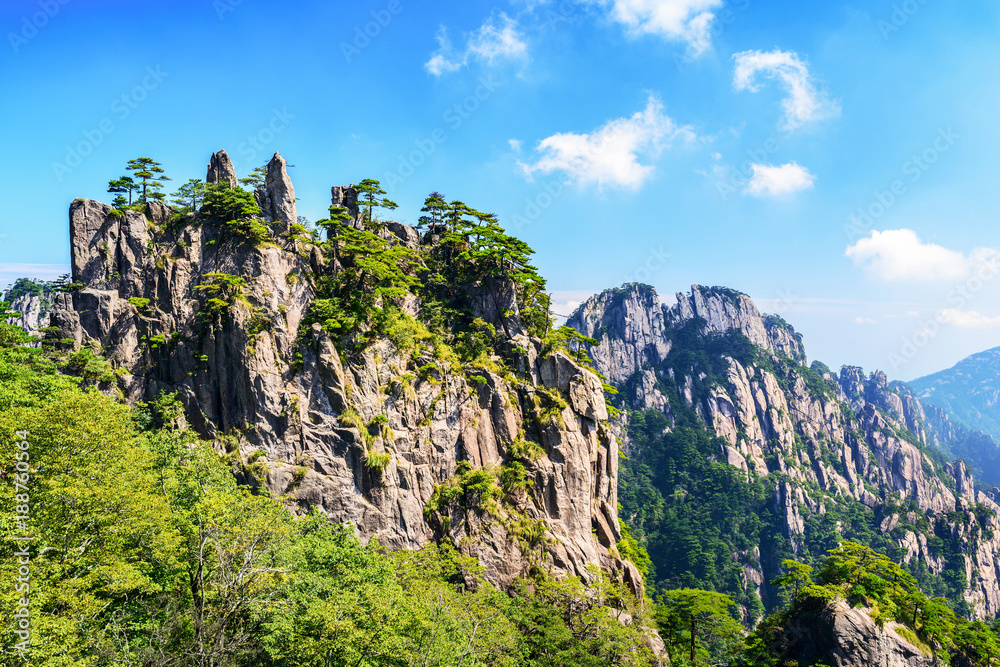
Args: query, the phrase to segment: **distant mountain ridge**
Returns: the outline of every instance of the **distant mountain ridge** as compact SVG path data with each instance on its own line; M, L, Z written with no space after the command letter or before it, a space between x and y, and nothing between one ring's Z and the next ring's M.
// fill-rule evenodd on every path
M943 408L967 426L987 433L1000 441L1000 346L967 357L951 368L919 378L908 383L914 389L921 401Z
M655 571L650 581L660 588L709 588L730 594L743 609L745 623L780 604L771 583L785 557L814 562L843 539L860 540L908 567L924 587L974 617L991 618L1000 611L1000 489L977 488L965 462L947 462L941 452L959 455L969 447L970 432L937 407L925 407L908 386L889 382L885 374L847 365L836 373L818 361L809 365L800 335L781 318L762 314L748 296L729 288L694 286L673 305L662 305L653 287L631 284L590 297L569 319L567 324L598 343L585 346L596 367L619 392L614 402L625 414L615 430L626 456L620 471L621 516L648 549Z

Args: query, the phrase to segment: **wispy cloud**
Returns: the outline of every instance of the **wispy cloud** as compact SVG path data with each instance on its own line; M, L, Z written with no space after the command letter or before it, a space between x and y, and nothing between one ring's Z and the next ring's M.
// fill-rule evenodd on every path
M807 169L794 162L778 166L759 164L752 164L753 175L744 190L745 194L759 197L770 196L774 197L791 194L796 192L814 188L815 176Z
M435 76L457 71L474 59L491 65L504 60L525 60L528 54L527 46L515 20L511 18L501 11L494 14L474 32L467 36L465 47L458 51L451 42L444 26L440 27L436 36L439 48L425 64L425 68Z
M965 311L957 309L943 309L938 316L939 320L945 323L962 328L988 328L1000 326L1000 316L989 317L972 310Z
M536 173L550 173L559 171L565 173L569 181L578 185L596 184L600 187L608 185L638 190L652 175L656 168L647 161L655 158L676 139L689 140L696 137L690 127L677 125L664 111L663 105L657 98L650 96L645 109L629 117L610 120L589 134L559 133L542 140L535 149L540 155L534 163L518 163L525 175L530 178Z
M938 281L959 280L969 275L975 267L987 263L996 264L1000 258L1000 253L990 248L978 248L970 255L935 244L923 242L912 229L897 229L882 231L873 230L869 236L848 247L845 254L857 265L866 267L872 276L880 280L891 281L933 282Z
M767 78L776 80L787 90L787 95L782 104L785 114L783 125L785 129L792 130L814 122L839 115L841 110L839 104L817 88L812 79L807 66L796 53L778 50L768 52L758 51L746 51L733 55L735 61L734 84L737 91L747 90L753 92L759 92L760 86L757 82L757 75L761 74Z
M4 289L18 278L26 278L46 280L51 280L70 272L70 265L56 264L16 263L0 263L0 290Z
M715 19L714 10L723 7L723 0L588 0L588 4L596 4L607 9L613 19L625 25L632 33L637 35L648 34L657 35L670 40L686 42L691 52L696 55L704 52L710 48L712 24Z
M572 314L576 309L582 303L598 292L594 290L556 290L551 293L551 310L556 316L559 323L564 322L566 318Z

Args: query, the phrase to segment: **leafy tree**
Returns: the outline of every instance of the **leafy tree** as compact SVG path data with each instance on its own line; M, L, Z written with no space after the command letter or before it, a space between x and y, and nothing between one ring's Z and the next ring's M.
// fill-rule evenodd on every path
M197 211L199 203L203 200L206 190L204 182L199 179L189 179L186 183L180 186L176 192L171 195L174 197L174 203L177 207L191 211Z
M430 194L425 201L420 213L424 213L418 220L418 228L422 229L426 227L433 229L442 224L445 216L450 209L442 194L435 191Z
M171 511L172 523L181 538L179 557L184 574L186 614L192 633L190 637L160 637L161 642L181 642L172 649L175 654L189 654L192 664L225 664L234 658L253 654L261 638L254 622L280 599L279 583L286 573L279 554L291 536L292 526L287 511L268 497L252 494L248 487L238 488L231 471L210 449L193 445L190 431L168 432L160 431L151 436L150 445L157 457L156 464Z
M113 204L117 208L121 209L126 205L132 205L132 198L133 192L137 189L137 185L131 177L127 176L123 176L119 178L109 181L108 192L116 194ZM127 201L123 195L128 194Z
M133 172L134 179L140 179L136 187L140 192L139 201L145 203L150 198L162 201L166 195L162 192L163 182L171 180L164 172L161 164L148 157L141 157L131 160L127 164L126 169Z
M226 230L239 237L248 239L255 245L260 245L270 240L270 231L265 222L258 217L262 214L252 193L237 187L232 187L227 183L206 184L201 215L222 224Z
M893 612L900 602L917 589L915 578L886 556L855 542L845 541L837 548L829 551L825 564L819 575L819 581L824 584L844 585L847 600L854 603L877 604L888 613Z
M666 590L659 599L660 605L657 610L657 620L666 642L671 649L672 663L682 655L676 652L685 647L690 664L697 664L698 656L708 657L707 644L716 640L731 640L740 635L742 629L729 613L729 608L736 605L728 595L710 591L694 589Z
M384 196L388 193L381 188L380 182L374 179L366 178L356 185L358 193L358 202L362 209L367 205L367 212L364 216L365 221L370 225L374 222L373 212L375 208L382 208L388 210L396 209L398 205L394 202Z
M607 576L592 570L589 584L578 578L546 579L530 582L518 582L514 589L516 603L512 615L524 638L525 663L531 665L601 667L605 665L649 665L654 661L642 638L642 631L651 622L644 602L635 600L618 582L610 581ZM623 625L624 615L632 616L633 622L628 626Z
M252 191L264 188L266 184L267 166L264 165L256 167L246 178L239 179L239 183L247 187Z
M788 603L794 602L798 597L800 590L812 584L812 577L813 567L790 559L782 560L782 567L785 571L785 574L771 582L772 584L780 587L783 591L783 595Z

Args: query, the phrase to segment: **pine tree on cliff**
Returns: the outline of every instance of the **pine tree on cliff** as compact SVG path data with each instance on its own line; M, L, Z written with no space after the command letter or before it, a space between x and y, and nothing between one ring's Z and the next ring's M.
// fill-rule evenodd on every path
M330 206L329 211L330 215L329 219L320 220L315 224L327 230L327 240L330 241L330 247L334 260L339 262L340 258L338 237L340 236L340 230L344 228L350 227L352 220L349 210L345 207L341 206Z
M370 179L366 178L356 185L359 205L363 207L367 206L367 211L364 215L365 220L369 225L374 221L373 212L375 208L382 208L388 210L396 209L398 205L394 202L384 196L388 193L382 189L380 182L374 179Z
M239 179L239 183L247 187L251 190L264 189L266 184L267 165L257 167L245 178Z
M170 195L174 198L173 202L179 208L194 211L198 211L198 204L203 200L205 192L205 184L199 179L189 179L186 183L180 186L178 190Z
M696 589L667 590L660 598L656 618L673 661L677 661L683 650L691 664L703 663L698 656L708 658L707 645L716 640L732 640L740 635L741 628L727 610L736 605L729 596L711 591Z
M444 195L436 191L431 193L425 200L421 213L426 214L421 216L418 221L418 229L428 228L433 229L443 223L444 219L450 208L444 198Z
M132 194L137 188L136 184L132 178L128 176L123 176L119 178L109 181L108 193L116 194L113 204L115 207L120 209L126 205L132 205ZM127 202L124 196L126 192L128 196Z
M166 195L162 192L163 182L171 180L164 172L161 164L148 157L142 157L128 161L126 169L133 172L133 176L141 181L136 188L141 190L139 202L144 203L150 199L164 200Z

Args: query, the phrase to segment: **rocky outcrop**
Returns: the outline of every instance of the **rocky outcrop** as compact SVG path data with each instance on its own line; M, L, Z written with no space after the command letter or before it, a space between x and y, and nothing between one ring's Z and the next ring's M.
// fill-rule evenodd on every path
M332 186L331 191L331 205L335 207L343 207L347 209L352 221L356 227L360 224L360 210L358 202L358 190L352 185L348 186Z
M233 164L225 150L221 150L212 155L209 162L207 170L206 183L210 184L225 183L232 187L238 187L238 181Z
M895 622L889 622L880 627L871 619L871 610L863 607L851 607L842 599L838 598L826 603L810 600L807 608L801 610L790 619L772 647L779 659L805 665L821 663L835 667L938 667L942 665L926 647L917 646L905 637L914 635Z
M800 336L780 318L762 316L748 297L730 289L692 286L691 295L678 295L675 306L664 307L650 286L629 285L591 297L567 322L599 343L587 349L598 370L617 386L627 408L662 411L672 423L678 410L691 410L721 440L718 459L759 478L773 479L774 502L784 535L797 555L805 548L807 516L824 514L832 504L857 503L872 512L888 513L881 530L896 537L907 563L920 559L936 575L949 566L941 552L927 546L934 534L916 529L917 516L900 516L899 506L907 505L932 521L944 520L964 555L967 585L964 598L977 617L992 617L1000 608L1000 526L997 495L977 490L965 463L945 464L932 447L947 449L947 428L927 428L928 418L921 403L906 387L890 384L883 372L867 375L858 367L844 367L836 377L819 366L807 369ZM752 573L745 584L767 600L767 589L753 582L774 579L764 568L776 559L764 552L759 559L735 553L733 557ZM690 367L690 358L706 360L717 354L714 367ZM626 452L632 447L621 424L614 430ZM711 337L728 336L708 348ZM739 340L752 342L754 352Z
M495 324L517 356L514 373L465 369L423 341L401 347L386 339L374 339L359 353L345 353L318 324L301 326L315 298L314 280L338 271L306 237L281 233L295 218L294 191L278 154L269 166L267 188L273 208L272 242L258 246L235 239L210 219L187 225L169 224L170 209L119 213L99 202L77 199L70 208L73 280L84 284L84 289L59 295L52 316L61 338L98 348L113 365L126 371L120 386L129 401L149 400L160 392L177 392L192 426L237 457L236 471L243 481L292 498L300 508L319 508L337 522L351 522L364 540L375 539L389 548L416 548L445 534L484 564L489 578L502 586L535 566L589 578L595 565L641 587L641 576L614 548L621 536L617 515L618 448L608 429L602 382L561 352L541 355L541 341L529 338L511 301L513 292L501 282L482 286L481 298L472 298L482 318ZM513 507L479 507L472 503L427 509L437 487L460 483L465 469L484 469L497 479L502 465L517 460L524 464L529 485L513 493ZM232 183L235 176L224 150L212 156L207 180ZM380 232L400 243L419 246L419 234L395 222ZM404 309L415 314L420 302L412 295L400 301Z
M289 230L292 224L297 224L297 215L295 193L294 188L287 172L287 162L277 151L268 163L265 181L265 187L269 209L266 212L270 220L280 225L283 231Z
M7 319L7 323L20 327L30 334L49 326L51 303L54 296L51 292L44 292L40 294L24 294L10 301L10 311L18 315Z

